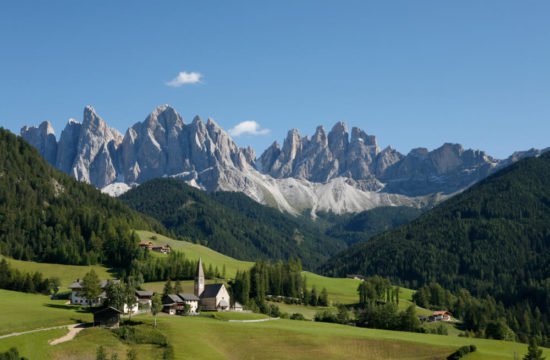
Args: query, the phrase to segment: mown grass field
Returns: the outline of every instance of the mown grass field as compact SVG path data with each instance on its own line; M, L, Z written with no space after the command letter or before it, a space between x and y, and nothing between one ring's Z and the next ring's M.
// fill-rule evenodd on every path
M225 321L232 319L240 320L261 317L265 315L233 313L214 314L218 319L204 316L188 317L162 315L158 317L159 328L168 338L174 347L176 359L345 359L351 358L374 359L442 359L462 345L474 344L479 348L476 353L469 355L467 359L513 359L514 352L521 358L528 347L524 344L482 339L367 329L348 326L307 321L278 320L256 323L237 323ZM16 346L23 356L33 359L95 359L95 352L100 344L104 346L109 354L115 352L124 360L126 352L131 346L137 349L139 359L159 358L160 350L153 345L130 345L122 342L107 329L84 329L73 341L53 346L49 345L47 341L60 337L66 333L65 328L0 339L0 352ZM49 307L48 304L59 305L56 301L50 301L46 296L4 291L0 291L0 306L13 310L0 315L1 330L3 334L37 327L47 327L73 322L75 315L82 315L69 306ZM139 315L132 319L152 324L152 315ZM545 348L545 354L550 356L550 350Z
M59 338L67 333L67 329L59 329L40 332L0 339L0 352L6 351L12 347L16 347L21 355L31 360L54 359L95 360L97 349L101 344L105 349L109 357L116 353L119 359L126 359L127 351L131 348L135 349L140 360L162 359L162 353L155 345L144 345L126 344L120 341L110 330L98 328L90 328L79 333L74 340L53 346L49 345L48 341Z
M175 317L163 316L160 320L160 326L169 337L174 346L177 359L318 359L322 358L335 359L443 359L462 345L474 344L479 348L475 354L469 355L468 359L513 359L515 353L522 357L528 347L524 344L491 340L466 338L358 328L349 326L305 321L279 320L257 323L237 323L221 322L211 319L196 317Z
M50 327L81 322L89 322L93 319L90 313L81 311L76 307L65 305L66 300L52 300L47 296L43 295L31 294L5 290L0 290L0 308L3 309L0 315L0 335L34 329Z
M9 265L23 272L41 272L46 277L57 277L60 279L62 287L61 291L67 290L67 287L75 280L79 278L82 279L84 275L93 268L101 279L107 279L113 277L108 268L99 265L87 266L68 265L45 263L41 263L29 261L24 261L7 258ZM0 254L0 260L2 257Z

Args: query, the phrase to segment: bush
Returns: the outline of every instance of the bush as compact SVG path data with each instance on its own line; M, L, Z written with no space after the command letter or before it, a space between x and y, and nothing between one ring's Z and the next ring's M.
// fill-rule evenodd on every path
M290 317L291 320L306 320L303 314L299 313L293 313Z
M468 346L463 346L461 347L456 351L452 354L447 357L447 360L456 360L460 359L466 355L477 350L477 347L474 345L470 345Z

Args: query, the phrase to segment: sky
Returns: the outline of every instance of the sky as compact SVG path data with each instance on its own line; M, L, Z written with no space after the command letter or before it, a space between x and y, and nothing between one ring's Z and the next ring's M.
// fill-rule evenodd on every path
M422 0L356 1L129 1L7 1L0 4L0 125L18 133L21 127L50 120L59 136L69 118L82 119L83 108L89 104L113 127L124 133L127 128L146 117L158 105L169 103L190 123L196 114L205 119L210 117L231 133L240 146L252 146L259 154L275 140L281 142L290 128L298 128L302 135L312 135L319 124L329 130L338 121L345 121L349 128L356 126L376 136L381 147L390 145L403 153L417 147L437 148L445 142L460 143L467 148L481 149L497 158L504 158L516 150L550 147L550 0L511 1L501 0L426 1Z

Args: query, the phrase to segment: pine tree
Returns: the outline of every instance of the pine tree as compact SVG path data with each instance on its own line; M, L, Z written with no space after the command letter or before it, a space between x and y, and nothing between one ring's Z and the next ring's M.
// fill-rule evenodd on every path
M172 284L170 279L169 277L165 284L163 290L163 296L165 296L169 294L173 294L173 290Z
M530 338L529 340L528 353L524 356L523 360L545 360L546 358L542 356L542 349L539 349L538 346L537 340L534 338Z
M181 283L178 279L175 283L173 290L173 293L178 294L183 293L183 288Z

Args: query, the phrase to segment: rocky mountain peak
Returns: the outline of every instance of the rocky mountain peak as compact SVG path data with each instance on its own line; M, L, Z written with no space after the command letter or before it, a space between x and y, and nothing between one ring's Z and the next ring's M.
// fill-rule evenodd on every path
M20 133L22 137L39 151L40 153L50 164L55 165L57 150L57 142L54 129L49 121L43 121L38 127L32 126L31 127L25 126L21 129Z

